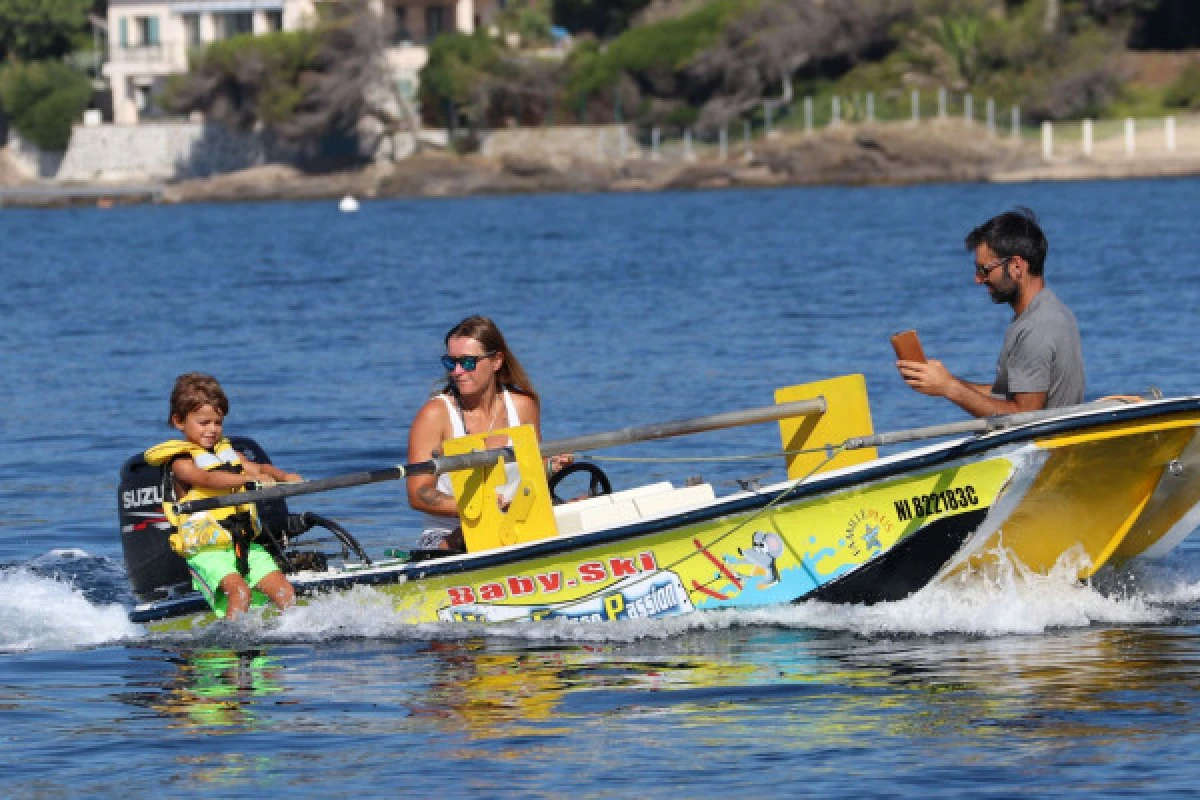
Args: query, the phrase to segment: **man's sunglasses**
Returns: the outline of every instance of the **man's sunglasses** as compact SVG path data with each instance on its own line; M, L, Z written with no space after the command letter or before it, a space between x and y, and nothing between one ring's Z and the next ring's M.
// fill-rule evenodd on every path
M1015 256L1000 257L989 262L983 265L975 264L975 272L978 278L982 280L986 280L995 268L1002 265L1006 265Z
M456 365L461 366L464 371L471 372L475 370L480 360L495 355L497 351L492 351L479 355L468 355L456 357L444 354L441 358L441 363L447 372L452 372Z

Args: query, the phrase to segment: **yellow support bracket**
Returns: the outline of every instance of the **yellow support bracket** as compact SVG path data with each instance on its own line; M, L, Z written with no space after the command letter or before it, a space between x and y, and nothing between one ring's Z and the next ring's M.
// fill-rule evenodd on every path
M783 449L790 451L820 449L820 452L804 453L787 456L788 477L795 480L811 474L849 466L878 458L876 448L866 448L842 452L826 463L830 451L849 438L874 434L864 375L853 374L815 382L780 388L775 391L776 404L820 397L825 397L827 411L823 414L784 419L779 422Z
M453 472L451 478L467 551L478 552L514 544L554 537L558 533L543 461L534 428L530 424L447 440L442 448L446 455L456 455L488 449L506 438L511 442L516 458L514 463L519 471L519 481L515 488L504 492L505 485L509 482L504 460L499 457L495 463L480 468ZM507 509L502 509L499 500L502 493L511 496Z

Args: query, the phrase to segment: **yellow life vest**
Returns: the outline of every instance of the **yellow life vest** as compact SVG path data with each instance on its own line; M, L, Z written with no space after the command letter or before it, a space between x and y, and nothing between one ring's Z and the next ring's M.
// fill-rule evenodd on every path
M254 535L260 530L255 505L248 504L183 515L177 512L175 503L163 502L164 515L179 531L169 537L172 550L186 558L205 548L228 548L234 546L230 530L220 523L239 514L249 514ZM244 471L241 459L228 439L222 439L210 450L185 440L171 440L154 446L145 451L144 458L149 465L168 467L175 458L190 457L198 468L208 471L219 470L240 473ZM242 491L242 489L215 489L193 486L176 502L182 502L226 495Z

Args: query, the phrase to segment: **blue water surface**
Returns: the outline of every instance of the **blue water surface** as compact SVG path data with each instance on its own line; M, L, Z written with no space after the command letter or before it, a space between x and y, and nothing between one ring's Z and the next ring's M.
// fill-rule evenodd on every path
M1200 549L1190 540L1165 561L1078 586L1060 576L1025 576L969 589L931 588L903 602L873 607L803 606L597 626L407 627L369 590L324 600L279 619L252 619L203 634L153 638L131 623L116 520L117 469L127 457L167 437L167 397L175 375L195 369L216 374L232 399L227 432L254 435L280 465L312 478L403 462L409 420L437 382L443 333L468 313L496 318L542 396L546 439L769 404L775 388L855 371L866 375L877 431L962 419L950 405L908 391L895 373L888 335L915 326L928 353L970 380L989 381L1009 314L976 285L962 236L989 216L1019 204L1038 211L1051 243L1047 280L1080 319L1091 398L1159 389L1170 395L1200 393L1198 180L1095 183L855 188L373 201L346 215L329 202L0 212L0 767L6 796L107 796L154 792L182 796L528 796L532 797L859 796L1168 795L1199 782ZM293 501L341 521L372 551L412 544L419 523L397 484L377 484ZM783 474L776 460L752 462L604 462L617 487L701 475L723 493L745 476ZM779 433L762 426L624 448L619 455L670 458L772 452Z

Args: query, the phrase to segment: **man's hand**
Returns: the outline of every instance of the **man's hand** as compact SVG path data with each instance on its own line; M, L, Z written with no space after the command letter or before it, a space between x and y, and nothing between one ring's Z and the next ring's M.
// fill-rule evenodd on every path
M900 360L895 363L902 377L907 384L916 391L925 395L947 397L957 381L939 360L929 360L925 362Z

